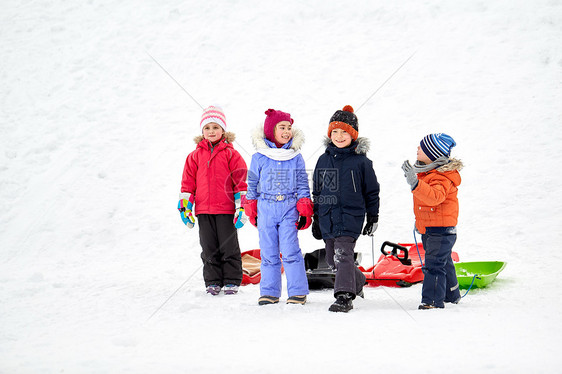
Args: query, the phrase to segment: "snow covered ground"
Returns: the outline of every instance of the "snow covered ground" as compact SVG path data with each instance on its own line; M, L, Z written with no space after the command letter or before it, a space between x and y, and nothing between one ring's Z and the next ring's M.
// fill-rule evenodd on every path
M218 2L174 1L66 1L30 0L4 3L0 17L0 373L219 373L261 373L372 371L387 373L480 372L561 372L558 356L562 333L559 274L561 233L561 176L557 166L562 154L562 2L558 0L429 1L240 1ZM399 167L405 159L414 160L418 141L429 132L447 132L459 143L452 153L466 163L459 195L461 206L457 251L462 261L501 260L509 263L490 288L472 291L460 303L440 311L417 311L422 286L405 289L369 288L350 314L334 314L326 311L333 298L329 291L313 291L306 306L257 307L258 286L245 286L236 297L204 295L197 230L187 231L176 210L182 166L197 133L201 108L160 68L153 58L203 106L218 104L225 109L229 129L238 135L236 146L248 163L253 152L249 135L269 107L290 112L308 137L303 154L311 170L322 151L321 142L331 115L348 103L356 108L362 135L372 139L371 157L381 184L380 225L375 237L376 251L384 240L412 242L411 194ZM249 225L239 232L242 250L258 248L257 231ZM299 236L304 253L321 248L308 229ZM371 265L371 240L362 237L357 244L365 265ZM410 61L366 103L365 102L412 53Z

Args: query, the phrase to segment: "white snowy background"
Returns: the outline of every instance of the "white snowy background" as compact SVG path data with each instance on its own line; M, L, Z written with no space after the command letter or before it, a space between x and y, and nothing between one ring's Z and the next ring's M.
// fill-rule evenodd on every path
M71 1L29 0L3 2L0 18L0 373L328 373L369 371L385 373L481 372L540 373L561 372L558 353L562 340L560 276L561 210L562 84L562 1L553 0L299 1ZM370 154L381 185L380 227L375 236L375 254L383 241L413 242L411 195L399 166L406 159L414 160L419 139L431 132L447 132L458 142L452 154L465 162L459 196L461 207L456 248L462 261L497 260L509 263L490 288L472 291L459 303L438 311L417 311L422 285L405 289L369 288L350 314L329 313L327 309L333 299L330 291L313 291L306 306L285 305L258 307L259 286L246 286L235 296L209 296L204 293L197 230L188 231L175 210L185 156L194 149L201 109L159 66L152 57L202 106L222 105L229 129L237 134L236 147L248 163L253 152L249 133L262 122L269 107L290 112L307 137L303 154L310 170L315 166L331 114L349 103L356 108L361 135L372 139ZM257 230L249 225L239 231L242 250L258 248ZM357 245L364 266L371 266L371 240L362 236ZM307 230L299 234L303 253L322 247ZM366 100L414 53L413 57L365 104Z

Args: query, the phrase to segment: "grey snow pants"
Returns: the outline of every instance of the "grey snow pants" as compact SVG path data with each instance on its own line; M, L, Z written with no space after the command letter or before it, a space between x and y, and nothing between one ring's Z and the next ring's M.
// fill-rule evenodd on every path
M325 239L326 251L326 261L331 268L336 270L334 293L335 297L339 293L347 292L351 294L353 299L362 290L366 280L365 276L358 268L355 264L354 255L354 249L357 241L352 237L348 236L343 236L332 239Z

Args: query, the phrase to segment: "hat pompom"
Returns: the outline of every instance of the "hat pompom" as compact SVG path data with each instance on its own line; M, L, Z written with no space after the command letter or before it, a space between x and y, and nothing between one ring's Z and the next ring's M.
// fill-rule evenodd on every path
M358 121L357 117L354 113L353 107L349 105L345 105L342 110L337 110L331 118L330 123L328 130L328 137L331 137L331 133L334 128L340 128L347 132L351 135L353 140L356 140L358 137Z

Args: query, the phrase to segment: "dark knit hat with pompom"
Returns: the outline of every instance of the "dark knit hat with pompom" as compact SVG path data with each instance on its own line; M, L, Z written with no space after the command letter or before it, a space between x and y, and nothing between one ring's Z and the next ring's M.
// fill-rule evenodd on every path
M328 130L328 137L331 137L332 130L338 128L343 130L349 133L353 140L357 140L358 136L358 121L357 117L354 113L354 109L349 105L343 106L343 110L337 110L331 118Z

